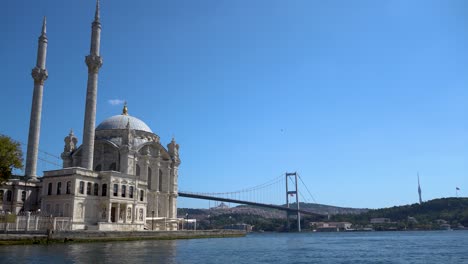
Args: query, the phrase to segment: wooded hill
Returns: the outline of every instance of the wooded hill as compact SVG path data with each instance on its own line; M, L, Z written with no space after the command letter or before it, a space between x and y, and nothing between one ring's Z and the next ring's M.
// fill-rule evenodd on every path
M334 215L331 220L336 221L347 221L357 225L364 225L369 224L372 218L389 218L391 222L398 223L402 226L413 228L417 228L432 229L437 228L440 224L440 220L444 220L454 228L459 226L460 224L468 228L468 198L442 198L424 202L421 204L415 204L370 210L364 213L352 215L344 214Z

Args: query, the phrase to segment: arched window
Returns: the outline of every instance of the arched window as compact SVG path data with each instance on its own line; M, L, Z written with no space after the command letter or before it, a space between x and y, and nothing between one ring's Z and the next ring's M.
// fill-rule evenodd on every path
M102 166L100 164L95 167L95 171L101 171L102 170Z
M98 194L99 188L98 183L94 183L94 195L97 196L98 196Z
M162 189L163 185L163 173L161 169L159 169L159 174L158 179L159 177L158 181L159 179L159 185L158 187L160 192L162 192L163 188Z
M107 184L102 184L102 191L101 195L103 196L107 196Z
M136 173L135 174L136 176L140 176L140 167L137 163L136 168Z
M84 194L84 183L85 182L81 181L79 183L79 192L80 194Z
M134 188L135 187L131 186L129 188L129 198L133 198Z
M121 197L126 197L126 185L122 185L121 190Z
M21 196L21 201L25 202L26 198L26 193L27 195L26 191L22 191Z
M116 163L115 162L113 163L109 166L109 170L114 171L116 171Z
M140 201L144 201L144 190L140 190Z
M152 175L152 170L149 166L148 168L147 177L148 189L151 189Z
M12 201L12 192L13 191L9 190L8 189L6 197L7 201L8 202Z
M57 186L56 194L59 195L61 194L61 182L59 182L58 181Z
M66 194L70 194L71 192L71 181L67 181L66 190Z
M91 195L91 188L92 184L93 183L89 182L87 184L86 194L89 195Z
M118 196L118 184L114 184L113 189L113 196Z
M51 195L52 193L52 183L50 183L52 182L48 183L48 193L46 194Z

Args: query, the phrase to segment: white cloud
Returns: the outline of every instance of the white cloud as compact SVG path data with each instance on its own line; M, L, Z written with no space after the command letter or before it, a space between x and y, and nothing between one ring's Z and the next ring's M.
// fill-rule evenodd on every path
M109 104L114 106L123 104L125 101L120 99L109 99L108 102Z

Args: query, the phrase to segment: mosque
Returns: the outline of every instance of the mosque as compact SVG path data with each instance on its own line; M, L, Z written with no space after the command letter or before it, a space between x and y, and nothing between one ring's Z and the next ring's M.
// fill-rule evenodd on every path
M144 230L147 217L151 217L156 230L177 230L178 168L181 162L179 158L179 146L174 139L164 148L159 137L141 120L130 115L126 104L121 114L109 117L95 127L98 80L98 76L102 61L100 54L100 39L101 29L99 0L97 0L94 20L92 24L91 44L90 53L85 59L88 70L88 75L83 135L83 142L80 147L72 130L64 139L64 150L61 156L63 163L63 169L44 172L43 177L38 178L36 174L41 117L43 88L48 75L45 65L47 49L46 21L44 17L41 35L38 42L37 64L32 71L34 86L24 177L14 177L9 181L0 186L0 211L16 213L32 211L56 217L70 217L72 230L100 230L111 231Z

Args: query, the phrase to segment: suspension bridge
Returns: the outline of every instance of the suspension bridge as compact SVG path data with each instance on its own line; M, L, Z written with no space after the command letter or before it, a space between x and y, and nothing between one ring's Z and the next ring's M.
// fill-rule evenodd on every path
M298 231L300 231L300 220L301 214L312 215L317 215L317 213L300 208L300 202L317 203L314 197L303 180L297 172L285 173L278 176L261 184L251 187L235 191L208 193L204 192L178 191L179 197L208 200L213 201L230 203L248 205L285 211L287 214L288 222L291 215L296 215L296 219L298 224ZM61 168L61 158L39 149L39 160L44 170ZM299 191L303 189L307 192ZM25 145L22 141L20 144ZM292 198L292 204L290 201Z
M299 196L301 196L301 201L310 202L310 198L315 203L316 203L315 199L302 179L296 171L292 173L286 173L264 183L248 188L230 192L216 193L200 193L183 191L179 191L178 195L182 197L207 200L240 204L249 205L280 210L287 212L288 226L290 215L296 214L296 216L298 231L301 231L300 222L301 214L313 215L317 215L317 213L301 209L300 210ZM306 195L299 191L299 183L303 186L307 192ZM271 202L278 198L278 194L285 200L277 201L278 205ZM291 198L294 204L289 203ZM280 194L286 194L283 196Z

